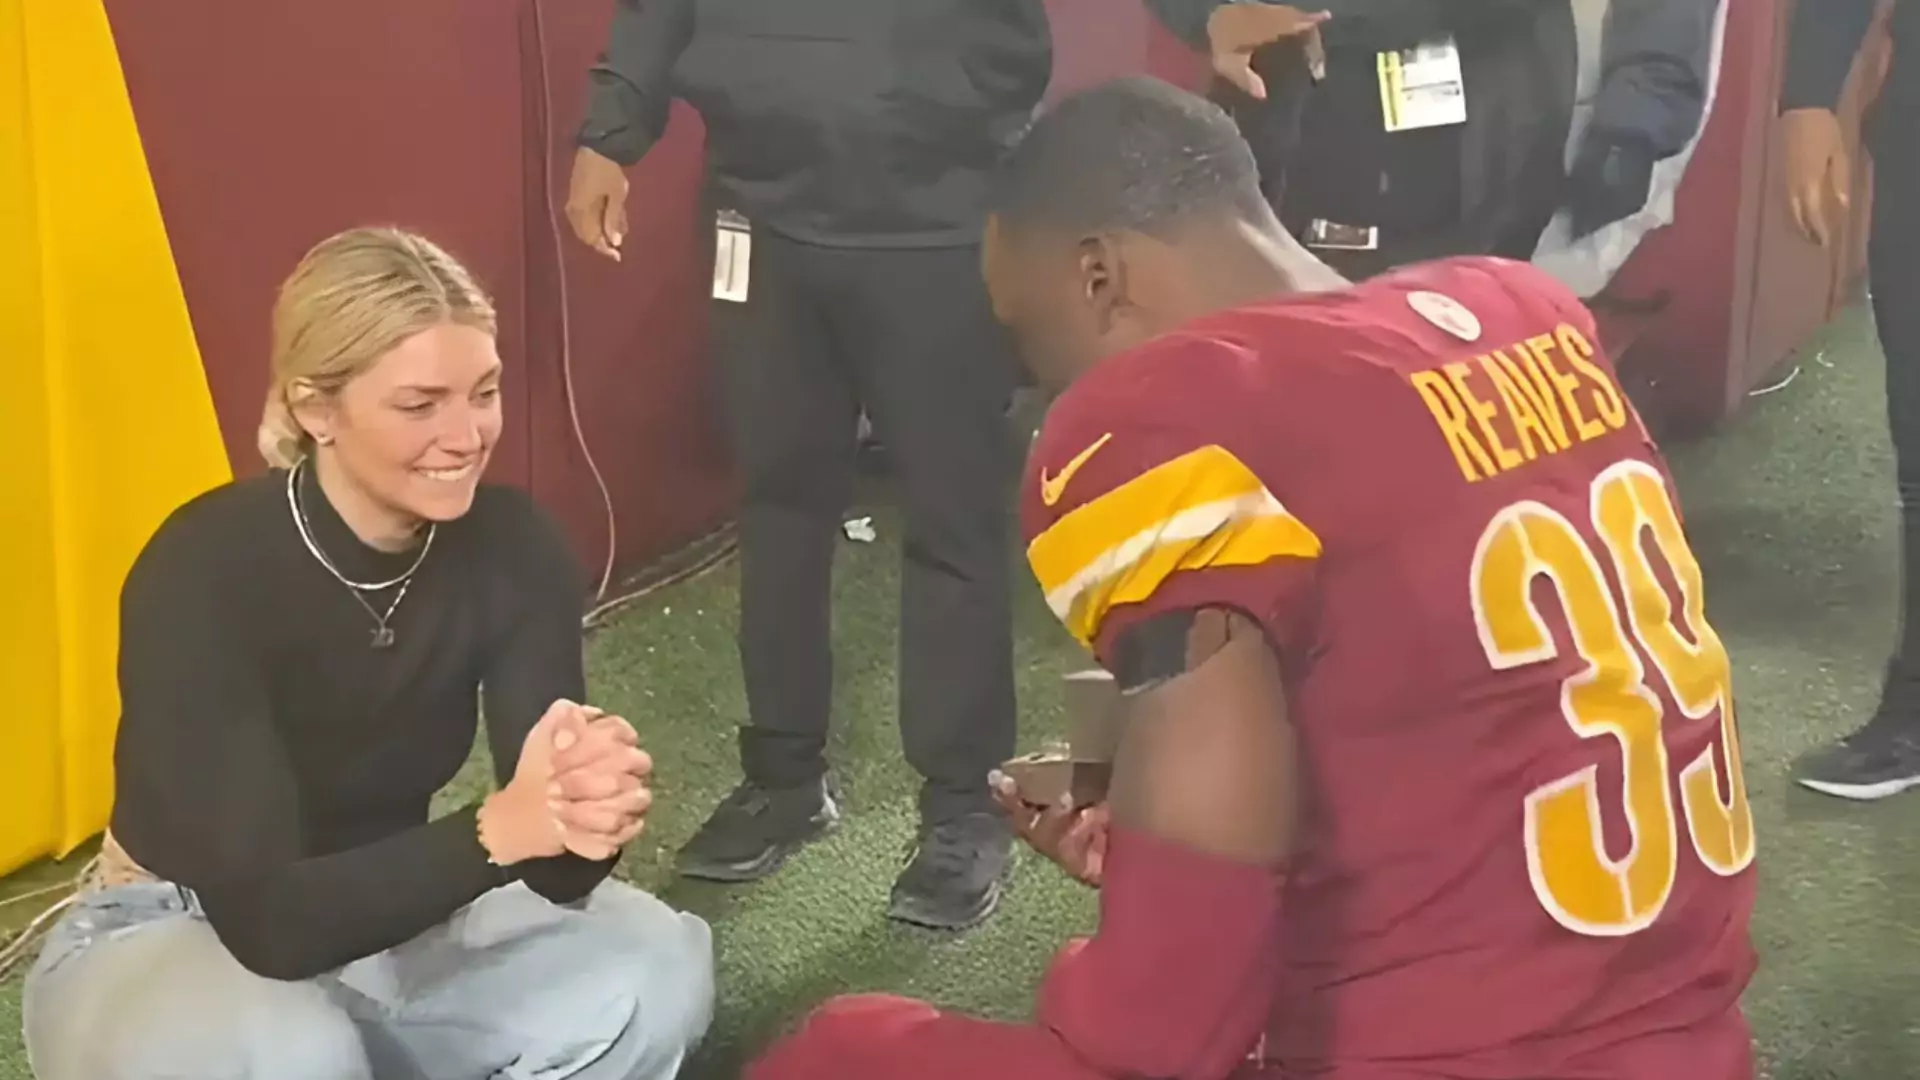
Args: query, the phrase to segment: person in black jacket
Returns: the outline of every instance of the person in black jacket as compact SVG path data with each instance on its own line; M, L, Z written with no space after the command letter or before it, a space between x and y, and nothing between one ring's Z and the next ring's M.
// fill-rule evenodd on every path
M1256 152L1264 187L1290 229L1349 274L1365 276L1395 265L1446 255L1483 253L1528 259L1555 210L1566 207L1576 238L1616 222L1647 204L1655 163L1684 150L1702 121L1715 0L1614 0L1606 12L1601 82L1593 96L1592 117L1569 164L1565 159L1579 64L1576 19L1566 0L1324 0L1317 76L1289 49L1264 49L1253 59L1257 85L1239 77L1219 49L1222 27L1270 4L1232 0L1146 0L1148 6L1176 36L1211 53L1226 84L1217 96L1232 111ZM1450 45L1458 104L1453 115L1410 122L1385 116L1382 60L1434 54L1438 43Z
M1877 709L1859 729L1800 763L1799 780L1804 786L1828 794L1860 800L1879 799L1920 785L1920 212L1912 198L1920 188L1920 65L1902 57L1902 50L1920 49L1920 1L1898 0L1890 16L1895 58L1863 132L1875 169L1869 260L1873 312L1885 357L1886 397L1902 514L1902 629L1891 657ZM1808 238L1824 247L1846 228L1845 214L1853 187L1851 163L1836 111L1842 92L1875 14L1876 0L1800 0L1792 20L1779 118L1793 218Z
M1011 646L1009 498L1015 445L1005 419L1018 367L987 305L977 257L987 176L1041 101L1052 71L1050 29L1040 0L619 0L606 53L592 70L589 113L580 133L567 214L579 239L614 259L622 256L628 167L662 137L673 97L687 99L705 120L714 217L716 356L745 493L738 514L742 567L739 634L749 711L740 742L744 779L678 855L681 873L728 883L761 878L838 821L824 755L832 704L830 596L832 559L855 482L856 420L864 408L889 454L904 512L899 711L906 756L923 778L919 850L893 887L891 915L916 924L956 930L984 919L996 906L1011 835L987 788L988 772L1013 752L1016 725Z
M1262 101L1223 87L1218 98L1233 112L1256 151L1264 187L1290 231L1350 276L1367 276L1395 265L1451 254L1487 253L1526 258L1556 206L1572 97L1574 36L1567 4L1522 0L1326 0L1319 77L1310 80L1296 58L1279 49L1255 57L1255 72L1268 71L1285 90ZM1217 26L1245 11L1273 5L1215 0L1148 0L1149 6L1178 37L1212 52ZM1450 102L1428 92L1431 116L1415 117L1416 102L1384 88L1383 56L1411 62L1422 47L1452 67ZM1407 107L1404 115L1388 116L1388 101Z

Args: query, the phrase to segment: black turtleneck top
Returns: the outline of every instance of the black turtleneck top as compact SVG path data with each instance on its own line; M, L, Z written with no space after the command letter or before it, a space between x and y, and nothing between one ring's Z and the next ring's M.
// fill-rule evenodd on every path
M192 891L215 931L240 963L263 977L310 978L404 942L515 877L557 904L581 899L603 880L613 865L565 855L498 869L476 839L476 805L430 822L429 801L461 768L473 744L484 692L487 735L500 783L512 776L526 734L555 699L584 700L581 616L583 577L559 527L520 490L483 484L468 515L441 525L391 621L392 644L374 648L375 619L306 547L289 506L286 472L275 471L203 494L175 512L150 540L127 577L122 593L119 668L122 714L116 744L115 838L147 871ZM420 552L384 553L359 543L303 468L299 496L316 544L349 580L380 583L404 573ZM366 596L383 613L395 588Z

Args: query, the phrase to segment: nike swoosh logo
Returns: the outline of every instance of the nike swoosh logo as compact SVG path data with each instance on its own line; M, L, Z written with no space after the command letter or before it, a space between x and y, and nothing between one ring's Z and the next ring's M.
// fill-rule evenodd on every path
M1050 477L1043 467L1040 477L1041 496L1044 505L1050 507L1058 503L1071 479L1112 437L1112 433L1106 433L1072 459L1056 474Z

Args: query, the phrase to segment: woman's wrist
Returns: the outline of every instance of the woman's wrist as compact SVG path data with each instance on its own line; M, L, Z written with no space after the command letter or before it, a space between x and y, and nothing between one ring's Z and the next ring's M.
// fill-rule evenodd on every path
M505 868L544 854L544 838L533 834L523 799L510 787L488 796L482 803L476 815L476 828L479 842L493 864ZM543 817L539 823L553 828ZM538 809L544 814L546 808L543 803Z

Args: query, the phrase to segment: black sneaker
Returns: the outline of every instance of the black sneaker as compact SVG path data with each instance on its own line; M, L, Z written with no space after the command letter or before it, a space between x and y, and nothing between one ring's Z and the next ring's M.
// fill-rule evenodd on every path
M896 920L936 930L963 930L983 922L998 906L1012 839L1010 824L999 814L978 811L923 827L916 850L893 887L889 915Z
M1812 790L1833 796L1863 801L1883 799L1920 786L1920 673L1906 673L1896 665L1888 674L1880 703L1874 715L1860 729L1803 760L1798 769L1798 783Z
M696 834L678 853L677 868L682 876L703 880L731 883L755 881L773 873L807 843L830 832L838 823L840 813L824 779L795 788L769 789L744 780L720 804Z

